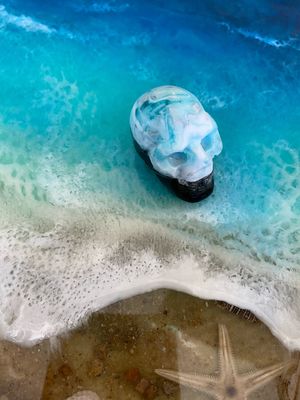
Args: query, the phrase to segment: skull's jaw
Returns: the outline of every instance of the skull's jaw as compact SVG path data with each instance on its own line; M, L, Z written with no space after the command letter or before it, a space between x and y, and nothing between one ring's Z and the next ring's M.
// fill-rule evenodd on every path
M156 174L161 181L167 186L180 198L188 202L197 202L202 200L209 196L213 192L214 184L213 172L205 177L197 181L191 182L182 182L175 178L170 177L163 175L154 168L152 164L147 151L141 148L141 147L133 137L134 146L136 150L141 157L145 162Z

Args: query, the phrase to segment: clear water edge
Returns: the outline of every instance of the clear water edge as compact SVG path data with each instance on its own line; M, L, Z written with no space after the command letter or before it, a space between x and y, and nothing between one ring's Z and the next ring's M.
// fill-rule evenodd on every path
M152 385L151 398L164 399L209 399L204 394L170 383L154 374L156 368L169 368L183 372L192 372L197 374L210 373L217 376L218 370L218 324L225 324L229 332L237 369L241 373L258 369L280 362L297 359L297 354L292 354L272 335L267 327L258 320L233 313L223 304L211 301L205 301L177 292L166 290L160 290L149 294L141 295L115 304L94 315L83 326L68 334L62 336L50 351L48 340L31 348L20 348L10 343L1 343L2 360L0 368L6 367L6 375L0 374L0 392L9 399L20 400L38 399L47 400L64 400L69 396L80 390L92 390L102 398L140 399L142 395L139 391L137 384L130 376L137 370L140 377ZM296 393L299 380L295 367L291 363L291 368L249 396L249 399L297 400Z

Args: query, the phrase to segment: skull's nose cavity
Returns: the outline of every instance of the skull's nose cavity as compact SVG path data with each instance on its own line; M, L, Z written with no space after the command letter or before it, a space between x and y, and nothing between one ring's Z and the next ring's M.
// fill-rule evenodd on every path
M187 162L187 154L183 152L175 152L169 156L169 162L172 166L177 167Z
M209 152L212 148L213 144L212 135L210 134L206 136L202 139L201 144L203 148L206 152Z

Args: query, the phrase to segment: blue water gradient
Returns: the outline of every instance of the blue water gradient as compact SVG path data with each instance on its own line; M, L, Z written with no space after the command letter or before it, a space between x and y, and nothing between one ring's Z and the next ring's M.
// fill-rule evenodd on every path
M85 209L86 215L95 215L103 207L118 215L152 221L193 236L193 240L207 235L208 240L230 251L238 251L256 261L262 261L283 274L291 270L299 275L300 230L299 156L300 140L300 9L293 1L242 0L238 2L167 0L89 1L83 0L61 1L7 0L0 5L0 202L3 212L0 220L3 227L15 220L15 224L31 223L38 208L51 207L51 213L45 211L39 221L40 225L58 223L55 209ZM223 154L215 160L216 186L214 194L202 203L194 205L185 204L173 196L145 167L133 150L129 126L130 110L136 98L153 87L167 84L183 87L195 94L217 122L224 146ZM293 289L298 293L300 281L293 281Z

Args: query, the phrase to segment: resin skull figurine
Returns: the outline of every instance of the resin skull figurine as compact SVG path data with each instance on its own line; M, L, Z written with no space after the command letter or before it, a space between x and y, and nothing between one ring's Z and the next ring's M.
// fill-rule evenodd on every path
M165 176L177 179L180 183L195 182L212 174L213 170L213 157L219 154L222 150L222 143L216 123L204 109L199 100L191 92L175 86L161 86L150 91L141 96L135 103L131 111L130 122L133 137L142 150L146 151L155 170Z

